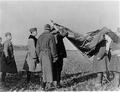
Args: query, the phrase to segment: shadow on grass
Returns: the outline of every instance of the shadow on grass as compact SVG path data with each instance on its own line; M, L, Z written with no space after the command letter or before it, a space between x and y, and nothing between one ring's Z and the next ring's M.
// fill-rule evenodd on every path
M65 88L73 86L76 84L87 81L90 79L96 78L97 76L97 74L87 74L89 75L85 74L87 75L82 75L82 73L78 73L74 74L66 74L66 75L62 77L62 79L65 83L63 83L63 88ZM65 79L69 79L66 83L65 80Z
M31 82L28 84L26 80L26 72L22 71L21 71L18 73L13 75L9 75L9 73L6 78L6 82L3 86L2 84L0 85L3 91L12 91L17 90L15 91L23 90L21 91L28 90L35 90L39 89L41 84L40 79L41 78L37 75L33 75L32 73L31 78Z
M26 72L22 71L14 75L10 75L12 76L8 75L6 78L6 84L4 88L3 87L4 91L15 91L13 90L18 91L32 90L30 91L42 90L40 89L41 87L40 76L32 74L31 78L31 82L28 84L27 85L26 76ZM62 83L62 88L65 88L73 86L75 84L79 84L77 83L88 81L86 80L92 79L96 77L96 74L82 75L82 73L77 73L75 74L66 74L62 76L62 80L63 84ZM56 89L51 89L54 90Z

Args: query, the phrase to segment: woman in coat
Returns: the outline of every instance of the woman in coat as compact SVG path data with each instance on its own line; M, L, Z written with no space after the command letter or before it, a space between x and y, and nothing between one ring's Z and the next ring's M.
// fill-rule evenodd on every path
M30 31L31 34L28 39L28 43L27 47L28 45L28 50L25 61L23 68L23 69L27 71L27 81L29 84L31 74L32 72L37 72L35 71L36 69L36 68L38 61L35 49L36 48L37 38L34 36L37 36L37 28L31 28Z
M109 67L109 71L113 71L115 74L115 72L119 74L119 82L118 86L120 86L120 43L116 44L118 43L114 43L112 42L110 47L111 49L111 55L112 53L110 62Z
M17 73L17 69L14 56L13 47L11 40L12 40L12 36L11 33L8 32L5 34L6 40L4 43L3 48L3 53L4 51L1 63L1 67L2 77L2 81L5 82L6 73L13 73L11 74Z

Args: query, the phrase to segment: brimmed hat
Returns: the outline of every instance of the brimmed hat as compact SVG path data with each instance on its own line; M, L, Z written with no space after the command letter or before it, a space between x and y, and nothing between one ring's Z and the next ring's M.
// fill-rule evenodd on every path
M31 34L33 32L38 30L36 29L38 28L32 28L29 30Z
M9 33L8 31L6 34L5 32L5 37L12 34L10 32Z
M45 30L51 30L51 28L50 24L46 24L44 27Z

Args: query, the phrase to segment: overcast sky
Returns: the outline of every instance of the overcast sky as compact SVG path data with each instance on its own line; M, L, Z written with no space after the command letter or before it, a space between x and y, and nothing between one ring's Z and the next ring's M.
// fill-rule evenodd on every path
M43 31L43 26L47 23L49 23L49 20L52 19L56 22L61 24L75 31L83 34L89 31L93 31L101 28L104 26L106 26L114 31L118 28L116 27L120 27L119 20L119 4L116 0L115 2L111 1L83 1L71 1L67 2L57 1L43 1L45 2L39 1L12 1L8 2L8 1L5 2L1 1L0 4L0 36L2 36L4 40L4 33L7 32L11 32L13 36L13 42L14 44L25 45L27 44L27 39L29 35L29 29L32 27L37 27L38 29L39 34L41 34ZM66 40L65 42L67 47L72 48L69 46L67 46L68 42Z

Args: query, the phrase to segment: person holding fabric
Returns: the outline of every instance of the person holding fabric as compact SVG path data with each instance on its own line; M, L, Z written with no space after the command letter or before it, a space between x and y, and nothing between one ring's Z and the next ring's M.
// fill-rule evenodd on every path
M57 62L54 63L53 66L54 77L54 81L57 81L57 87L58 87L62 86L60 85L61 75L63 64L63 59L67 57L67 52L66 54L65 46L63 41L64 37L68 35L68 32L65 31L63 27L52 27L56 29L51 32L55 37L56 41L56 45L58 54L58 58Z
M36 39L37 33L37 28L32 28L31 27L30 32L31 33L28 39L28 46L27 44L28 48L28 51L26 56L25 61L23 68L23 69L27 71L27 81L29 84L30 81L31 73L34 73L35 72L37 63L39 63L39 60L38 60L35 48L36 48L37 38Z
M107 56L108 54L111 41L110 37L105 34L103 34L102 38L103 36L102 40L97 44L101 46L100 47L99 51L94 57L93 68L94 66L94 73L97 73L98 79L96 86L101 85L102 85L103 72L104 73L108 71L108 66L109 60Z
M120 42L116 43L112 41L110 46L111 50L111 58L109 66L109 71L115 72L114 73L119 75L119 81L118 86L120 86ZM120 38L119 37L119 39L120 39ZM115 77L116 79L116 76Z
M6 32L8 33L5 33L6 40L3 45L3 55L1 63L1 71L0 72L2 72L2 81L5 82L6 73L10 73L13 74L17 73L17 68L14 56L13 46L11 40L12 40L12 36L10 32Z
M45 89L50 88L52 83L53 83L53 68L52 64L56 62L58 58L58 56L56 46L55 37L50 33L51 31L51 26L48 24L47 23L44 27L44 31L39 37L37 42L36 51L39 58L39 60L41 63L42 70L43 76L43 86L42 84L43 89Z

